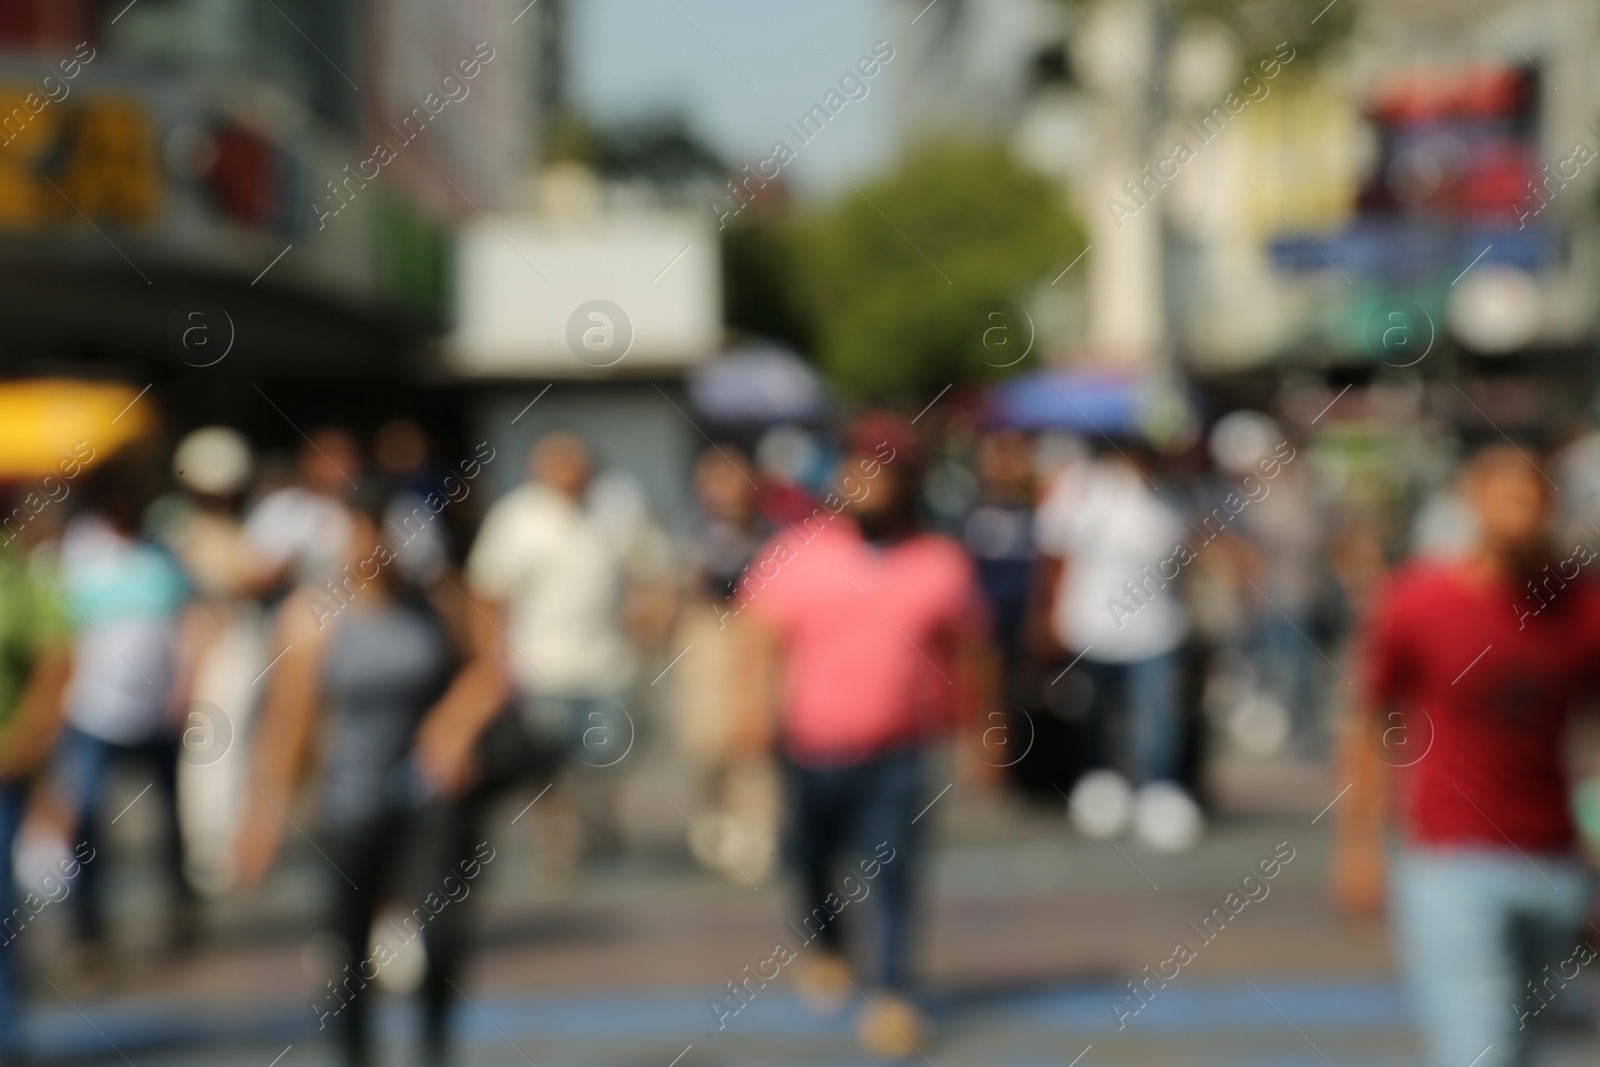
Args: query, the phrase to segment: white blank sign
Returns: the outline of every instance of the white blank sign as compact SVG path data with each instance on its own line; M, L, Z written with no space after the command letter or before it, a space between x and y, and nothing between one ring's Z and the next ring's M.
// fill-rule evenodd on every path
M711 358L721 345L720 264L715 230L708 221L683 215L637 214L573 222L554 222L526 216L501 216L464 225L458 235L453 333L447 345L447 361L459 373L482 376L582 377L640 369L679 370Z

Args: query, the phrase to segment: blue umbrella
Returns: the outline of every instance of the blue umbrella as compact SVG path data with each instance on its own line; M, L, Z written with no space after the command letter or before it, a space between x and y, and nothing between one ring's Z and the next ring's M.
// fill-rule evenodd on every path
M826 414L826 394L820 379L805 361L786 347L763 342L737 349L691 373L688 384L690 399L699 412L712 421L730 424L748 423L811 422Z
M986 398L986 409L991 422L1001 427L1030 430L1066 430L1124 436L1138 435L1149 407L1152 383L1148 378L1127 372L1103 369L1053 369L1010 379L992 388Z

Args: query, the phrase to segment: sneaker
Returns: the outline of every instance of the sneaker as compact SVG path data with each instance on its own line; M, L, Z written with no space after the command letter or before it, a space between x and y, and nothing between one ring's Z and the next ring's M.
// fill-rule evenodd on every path
M869 1054L882 1059L905 1059L920 1053L919 1045L922 1041L925 1028L921 1013L907 1000L894 994L879 993L860 1008L857 1017L857 1036L862 1046Z
M1131 791L1128 782L1117 772L1102 768L1084 775L1073 788L1069 802L1069 810L1074 827L1084 836L1096 840L1119 836L1126 831L1132 812Z
M818 1014L833 1014L842 1009L852 988L849 965L842 957L829 953L820 951L802 956L797 967L796 980L796 992L805 1005Z
M1134 799L1134 828L1137 838L1149 848L1164 852L1181 852L1194 848L1204 833L1204 817L1198 805L1182 788L1171 782L1155 782L1142 787Z

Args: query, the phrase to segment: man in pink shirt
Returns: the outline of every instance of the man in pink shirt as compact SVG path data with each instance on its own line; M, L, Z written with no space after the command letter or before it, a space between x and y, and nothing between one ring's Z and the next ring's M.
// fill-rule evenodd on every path
M802 993L841 1002L851 980L843 960L842 911L871 894L877 897L873 987L858 1019L861 1041L879 1055L913 1053L922 1024L907 998L909 937L920 816L925 804L925 748L974 714L986 676L986 614L971 563L955 541L918 531L914 512L921 466L914 431L900 419L881 415L864 418L851 432L835 491L807 518L781 532L763 547L740 582L733 610L750 615L760 651L752 657L752 705L763 712L758 721L775 722L778 746L788 768L791 856L800 877L804 917L797 926Z

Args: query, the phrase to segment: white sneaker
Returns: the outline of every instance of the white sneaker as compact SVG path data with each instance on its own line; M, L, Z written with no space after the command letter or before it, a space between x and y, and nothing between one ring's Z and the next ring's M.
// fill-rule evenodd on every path
M1119 836L1126 831L1132 812L1132 795L1128 782L1117 772L1102 768L1084 775L1073 788L1069 803L1071 821L1080 834L1094 840Z
M1141 787L1134 799L1134 828L1137 838L1147 847L1164 852L1182 852L1193 848L1199 843L1204 831L1204 817L1198 805L1182 788L1171 782L1155 782Z

